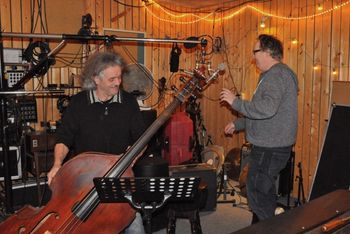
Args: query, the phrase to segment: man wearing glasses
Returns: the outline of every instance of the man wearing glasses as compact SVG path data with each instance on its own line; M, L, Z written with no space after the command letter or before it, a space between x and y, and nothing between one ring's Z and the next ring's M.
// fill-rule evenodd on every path
M275 181L279 173L286 165L291 154L292 146L295 144L297 132L297 104L298 82L295 73L286 65L281 62L283 57L283 46L280 40L270 35L262 34L258 38L253 50L253 54L256 66L261 71L257 87L251 100L243 100L238 97L228 89L223 89L220 94L220 98L221 102L226 102L235 110L242 114L243 117L227 124L224 130L226 134L232 134L236 131L245 130L247 141L253 144L249 161L249 167L247 179L247 195L249 206L253 213L253 223L257 221L267 219L275 214L277 196L276 195Z

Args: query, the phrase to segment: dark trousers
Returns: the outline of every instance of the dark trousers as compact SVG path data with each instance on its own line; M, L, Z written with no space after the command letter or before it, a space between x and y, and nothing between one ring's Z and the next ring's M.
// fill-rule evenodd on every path
M273 148L259 147L253 145L249 160L249 168L247 178L247 194L249 206L256 215L258 216L259 220L264 220L273 216L276 208L276 201L277 199L275 183L279 172L285 167L290 156L292 147L279 147Z

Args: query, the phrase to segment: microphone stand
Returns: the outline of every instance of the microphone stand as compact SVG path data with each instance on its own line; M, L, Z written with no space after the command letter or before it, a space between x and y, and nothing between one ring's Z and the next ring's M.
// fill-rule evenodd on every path
M7 213L13 213L12 188L12 184L10 172L9 161L9 147L7 139L7 116L6 101L6 97L0 94L1 116L1 120L0 124L1 130L1 143L3 159L4 171L4 181L5 189L4 187L5 195L5 209ZM7 82L4 76L4 66L3 45L2 36L0 31L0 86L0 90L2 91L7 89Z

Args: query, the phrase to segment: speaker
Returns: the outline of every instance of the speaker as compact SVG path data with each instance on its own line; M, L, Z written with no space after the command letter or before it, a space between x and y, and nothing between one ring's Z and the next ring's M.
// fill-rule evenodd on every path
M13 199L13 205L15 209L16 210L24 206L25 205L31 205L35 207L45 205L50 200L51 196L51 191L48 186L44 181L39 182L39 187L36 181L28 181L24 182L14 183L12 187ZM40 191L37 190L40 189Z
M179 177L200 177L207 185L208 193L207 200L205 206L202 210L205 211L211 211L216 209L217 201L217 185L216 170L214 167L204 163L199 163L201 164L193 164L183 165L169 166L169 172L170 176Z
M47 172L50 170L53 165L54 161L54 152L52 151L49 151L45 152L33 152L33 154L27 154L27 169L31 174L35 176L39 176L41 174L39 173Z
M56 142L55 137L53 133L41 132L36 131L26 135L26 142L27 152L33 153L32 152L44 151L53 150Z
M10 146L9 149L9 156L8 154L10 165L10 169L11 179L18 179L22 177L21 161L20 152L20 148L16 146ZM0 147L0 181L3 181L4 179L4 171L3 152L2 147Z

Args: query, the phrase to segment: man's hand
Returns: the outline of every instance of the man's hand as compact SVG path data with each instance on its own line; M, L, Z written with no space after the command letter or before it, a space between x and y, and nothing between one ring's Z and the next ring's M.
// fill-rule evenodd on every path
M226 125L224 130L225 134L230 135L232 135L233 134L235 130L235 126L233 122L231 122Z
M65 145L63 143L59 143L55 145L54 152L54 164L47 176L48 178L48 184L50 185L51 182L53 178L61 167L64 159L68 153L69 152L69 148Z
M230 91L229 89L223 88L221 92L220 93L220 101L223 102L227 102L231 107L233 103L236 98L237 98L235 94Z
M50 185L53 178L61 167L61 165L54 165L51 169L47 175L48 179L48 185Z

